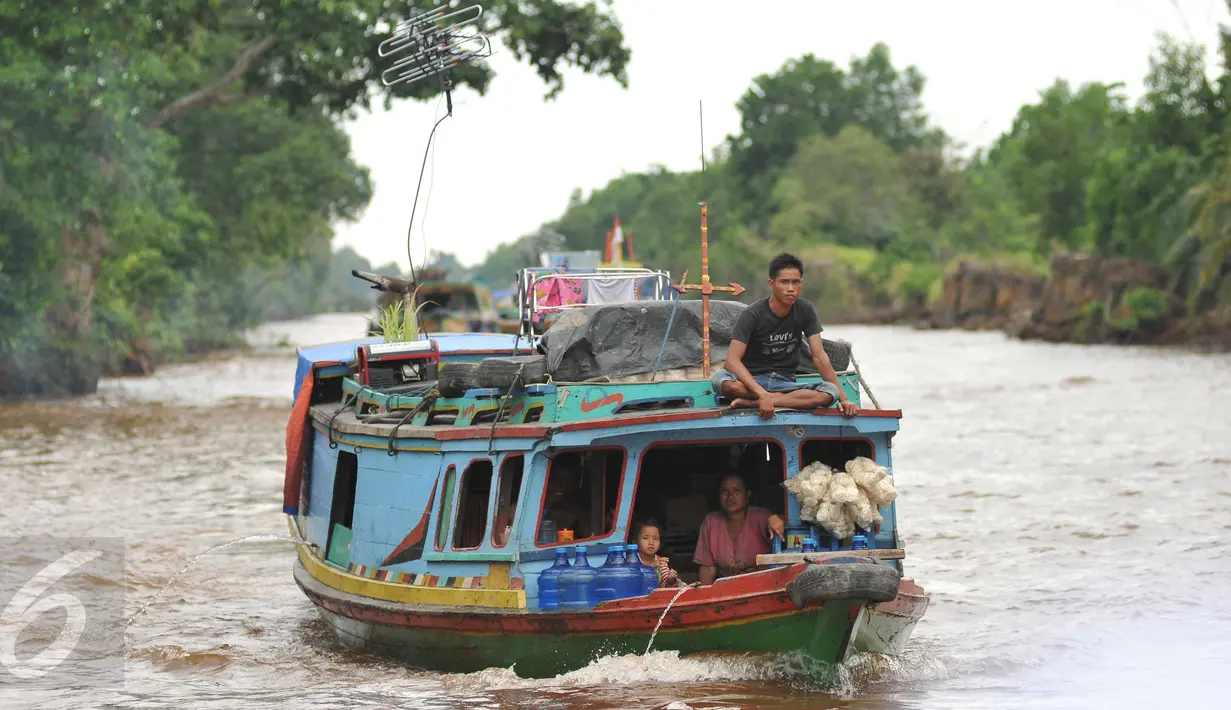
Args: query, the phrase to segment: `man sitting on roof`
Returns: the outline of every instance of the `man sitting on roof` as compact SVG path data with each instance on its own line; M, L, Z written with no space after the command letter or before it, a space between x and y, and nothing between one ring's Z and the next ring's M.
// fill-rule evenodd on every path
M784 253L774 257L769 266L769 284L772 295L753 304L741 313L733 330L725 367L714 372L711 381L716 393L732 400L729 407L757 407L762 418L772 418L776 407L808 410L835 404L844 416L854 416L859 410L841 388L820 336L822 327L814 305L800 297L802 282L802 261L790 254ZM794 379L804 336L809 345L813 362L824 382L800 383Z

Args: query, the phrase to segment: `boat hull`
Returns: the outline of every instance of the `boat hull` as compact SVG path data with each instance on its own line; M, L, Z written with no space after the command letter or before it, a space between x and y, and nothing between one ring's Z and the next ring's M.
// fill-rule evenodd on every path
M601 656L644 653L658 619L676 594L676 590L662 589L652 595L607 603L603 609L578 613L469 609L381 601L337 590L314 578L300 561L294 570L297 582L342 644L395 658L419 668L466 673L492 667L512 667L521 677L548 677L580 668ZM743 653L800 651L823 662L836 662L846 654L860 610L866 602L854 600L832 600L795 609L777 580L778 592L733 595L720 601L706 598L714 588L691 590L668 610L653 643L653 650L671 650L686 654L713 652ZM687 594L703 596L699 601L687 602Z
M908 578L902 580L897 598L892 601L869 606L858 620L852 645L853 650L878 653L886 655L897 656L903 653L914 629L925 613L931 597L912 580Z

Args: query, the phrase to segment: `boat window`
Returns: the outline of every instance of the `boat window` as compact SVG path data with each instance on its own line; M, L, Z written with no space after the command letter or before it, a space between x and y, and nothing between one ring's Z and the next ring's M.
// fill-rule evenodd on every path
M786 476L784 449L777 442L752 441L718 444L654 445L644 453L636 485L630 529L637 520L653 518L663 525L661 553L669 558L671 565L686 582L697 581L698 567L692 562L702 521L709 512L719 510L718 489L722 478L731 473L741 474L750 488L749 505L761 506L782 516L786 509L786 492L781 485Z
M487 528L489 499L491 491L493 466L491 460L476 460L469 464L462 475L458 508L458 514L453 543L454 549L473 549L480 546Z
M513 529L523 476L524 455L506 456L501 465L492 533L493 546L502 547L507 543Z
M443 550L448 537L453 507L454 489L456 481L456 470L455 466L450 465L447 470L440 497L440 504L437 514L437 527L435 545L436 550Z
M567 451L559 453L553 457L549 466L545 493L536 540L537 546L557 545L563 531L572 531L573 542L603 537L614 529L614 518L618 504L625 459L623 450L601 449L602 450ZM551 535L552 528L557 532L554 540ZM544 527L543 521L551 521L551 525Z
M832 468L844 470L847 462L860 456L875 459L874 449L871 442L865 439L840 438L842 439L811 439L805 440L801 447L800 464L801 469L811 463L819 461Z
M349 565L349 546L351 539L357 480L357 457L353 452L339 451L335 471L332 497L330 507L330 526L326 545L327 559L342 567Z

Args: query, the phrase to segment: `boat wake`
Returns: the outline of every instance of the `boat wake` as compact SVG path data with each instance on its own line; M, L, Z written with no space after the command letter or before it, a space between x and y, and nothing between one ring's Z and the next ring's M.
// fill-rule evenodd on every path
M654 651L643 655L625 654L599 657L583 668L546 679L529 679L518 676L515 668L491 668L468 674L449 674L441 677L445 688L456 689L564 691L583 687L731 683L759 684L769 682L803 692L817 692L846 697L859 695L877 686L900 685L950 678L970 671L969 663L916 653L893 657L876 654L860 654L841 664L833 665L816 661L801 653L765 654L691 654L682 657L678 651Z

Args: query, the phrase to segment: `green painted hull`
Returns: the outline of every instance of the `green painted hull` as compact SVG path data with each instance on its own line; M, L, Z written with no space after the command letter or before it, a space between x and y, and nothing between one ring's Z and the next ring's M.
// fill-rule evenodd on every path
M475 635L391 626L356 620L322 608L320 613L344 645L366 649L425 669L458 672L470 672L493 667L513 667L518 676L530 678L550 677L580 668L603 656L645 653L651 635L643 633L611 634L572 633L512 635ZM704 628L661 632L655 637L653 650L675 650L682 654L716 652L735 653L800 651L817 660L832 663L841 659L849 642L859 602L831 601L820 607L811 607L799 613Z

